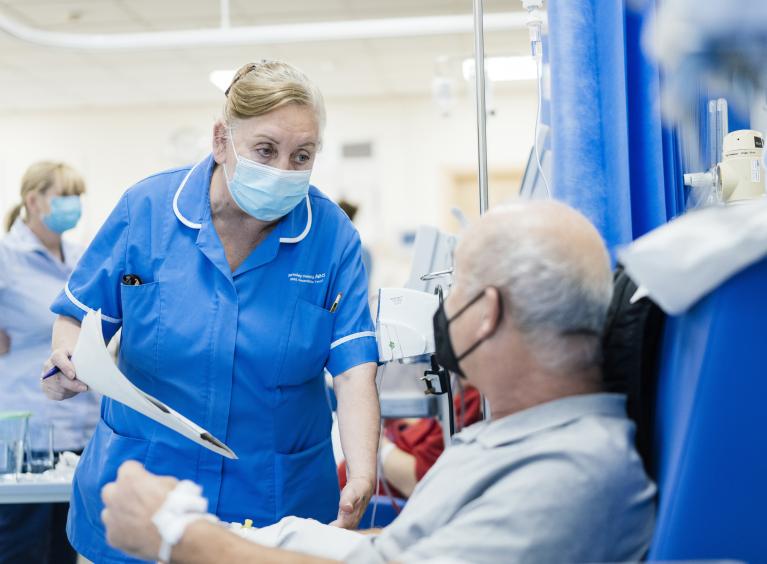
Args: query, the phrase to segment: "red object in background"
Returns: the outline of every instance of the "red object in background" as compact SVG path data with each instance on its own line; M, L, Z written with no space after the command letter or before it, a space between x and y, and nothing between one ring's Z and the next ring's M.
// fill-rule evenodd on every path
M439 422L434 417L416 420L400 419L386 420L384 435L395 444L397 448L415 457L416 463L416 477L418 482L434 464L444 449L443 431ZM481 420L481 398L479 393L474 387L466 385L464 389L464 399L462 403L461 395L454 397L454 409L456 422L460 424L462 420L465 427ZM342 489L346 483L346 464L343 460L338 467L339 481ZM406 497L389 483L388 485L395 497ZM465 415L462 419L461 403L465 404ZM382 495L385 491L383 486L379 483L379 490Z

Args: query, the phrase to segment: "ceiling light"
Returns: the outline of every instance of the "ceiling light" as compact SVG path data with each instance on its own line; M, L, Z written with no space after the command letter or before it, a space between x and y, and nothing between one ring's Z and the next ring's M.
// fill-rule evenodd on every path
M485 59L485 63L486 75L489 80L496 82L507 81L532 80L536 80L536 65L534 59L529 56L511 56L509 57L489 57ZM465 59L462 64L463 77L467 80L474 80L475 61L473 59Z
M209 79L211 83L224 93L231 83L237 70L213 70L209 75Z

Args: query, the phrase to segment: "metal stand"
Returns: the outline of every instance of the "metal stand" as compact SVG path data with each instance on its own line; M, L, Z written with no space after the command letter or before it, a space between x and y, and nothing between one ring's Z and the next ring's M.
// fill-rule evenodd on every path
M473 0L474 11L475 65L475 77L477 124L478 156L479 202L480 215L484 215L488 209L489 201L488 187L487 156L486 111L484 53L484 43L483 0ZM482 395L483 416L486 420L490 418L490 409L489 402Z
M483 0L474 0L474 25L475 47L474 51L475 63L475 77L477 124L479 179L479 195L480 215L484 215L488 208L487 146L486 121L486 93L484 58L484 34L483 11Z

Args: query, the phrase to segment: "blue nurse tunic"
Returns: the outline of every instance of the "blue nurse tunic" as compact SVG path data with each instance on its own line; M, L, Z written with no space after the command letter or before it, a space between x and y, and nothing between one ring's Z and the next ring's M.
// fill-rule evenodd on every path
M128 459L141 461L151 471L201 483L211 511L227 522L251 518L257 526L272 524L287 515L298 515L328 522L336 517L339 494L330 438L331 417L324 391L323 368L335 376L357 365L377 361L377 349L367 299L367 283L358 233L343 212L314 186L305 200L284 217L235 272L231 271L210 216L209 185L215 163L211 155L195 166L162 172L140 182L125 193L81 259L66 286L52 306L53 312L82 320L86 308L101 309L105 337L123 327L119 366L131 381L225 441L239 455L239 460L224 459L115 401L103 398L100 421L76 471L68 527L70 541L79 552L94 562L135 562L106 544L101 518L100 488L115 479L118 466ZM120 282L126 273L138 276L143 284L130 287ZM339 292L343 295L335 313L328 311Z

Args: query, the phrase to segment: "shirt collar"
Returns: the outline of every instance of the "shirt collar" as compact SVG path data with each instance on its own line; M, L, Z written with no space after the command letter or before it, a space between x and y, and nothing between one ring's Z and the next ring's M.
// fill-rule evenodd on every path
M466 443L477 442L487 448L494 448L515 442L537 433L558 427L587 416L600 415L615 417L626 417L625 396L621 394L598 393L570 396L538 405L513 414L496 421L481 422L471 426L454 437L455 443Z
M32 231L19 216L14 222L5 240L8 245L15 249L23 252L46 251L43 245Z
M35 252L44 254L46 256L53 258L48 250L23 220L19 217L14 222L7 236L4 240L7 245L20 252ZM61 242L64 258L64 264L70 267L74 266L79 258L79 247L63 238ZM54 259L56 263L60 264L58 259Z
M173 200L173 211L180 222L192 229L200 229L204 220L210 216L209 186L213 170L216 164L212 153L191 168L176 189ZM312 210L310 197L308 194L304 202L299 204L280 221L277 227L280 235L280 243L297 243L303 240L310 232L312 225Z

